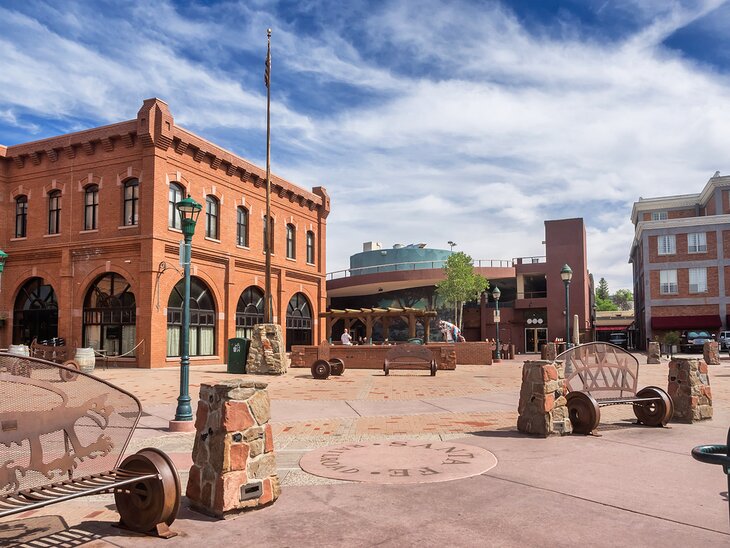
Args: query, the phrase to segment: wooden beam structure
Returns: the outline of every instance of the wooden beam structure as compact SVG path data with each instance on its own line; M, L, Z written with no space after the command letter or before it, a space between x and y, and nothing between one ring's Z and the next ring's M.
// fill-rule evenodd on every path
M393 319L402 318L408 325L409 337L415 337L417 324L420 320L423 326L425 342L430 342L429 320L437 317L437 312L433 310L426 310L414 308L399 308L389 307L387 308L367 308L338 310L334 309L329 311L320 313L319 317L326 319L326 332L327 340L331 339L334 325L343 320L345 328L350 329L354 322L359 321L365 326L367 340L371 341L374 327L379 321L383 330L384 338L388 339L390 324Z

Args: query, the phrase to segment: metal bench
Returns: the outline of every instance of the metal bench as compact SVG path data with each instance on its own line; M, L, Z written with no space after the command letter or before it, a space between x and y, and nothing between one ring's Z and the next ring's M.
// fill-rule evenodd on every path
M600 423L600 407L612 405L631 404L639 423L649 426L665 426L672 416L674 410L671 398L663 389L653 386L646 387L637 391L639 363L633 355L619 346L602 342L592 342L573 347L557 356L556 360L565 362L565 380L568 392L566 400L573 431L580 434L590 434Z
M155 448L145 448L123 460L123 455L141 415L141 404L135 396L101 379L49 361L0 353L0 487L0 518L83 496L104 493L114 493L121 526L137 532L155 534L167 538L176 535L167 527L175 520L180 504L180 481L175 467L167 455Z
M395 346L386 353L383 369L386 376L389 375L390 369L395 368L401 368L418 369L422 368L429 369L431 376L436 376L437 366L433 354L428 348L422 345L414 344L403 344Z
M313 378L321 380L327 379L331 375L340 376L344 373L345 367L344 359L336 358L330 358L330 344L324 339L317 348L317 358L313 363L310 369L312 374Z
M73 357L72 352L73 349L64 345L50 345L39 343L37 339L33 339L29 348L30 356L33 357L57 363L63 363L72 360Z

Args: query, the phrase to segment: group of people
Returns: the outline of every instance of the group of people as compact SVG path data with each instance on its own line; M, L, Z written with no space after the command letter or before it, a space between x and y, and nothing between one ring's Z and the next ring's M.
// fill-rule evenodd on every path
M358 336L357 341L353 342L354 340L352 336L349 331L349 329L345 328L343 333L341 336L341 344L349 346L355 344L359 345L363 345L367 343L367 342L362 336Z
M465 342L465 339L460 330L455 324L441 320L439 323L439 328L445 341L448 342ZM342 345L350 346L354 344L362 345L368 342L360 335L355 343L354 340L347 327L345 328L340 338ZM383 342L388 343L387 339Z

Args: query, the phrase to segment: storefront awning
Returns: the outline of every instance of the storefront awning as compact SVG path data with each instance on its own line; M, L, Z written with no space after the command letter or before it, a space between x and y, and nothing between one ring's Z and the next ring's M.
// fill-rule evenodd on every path
M686 329L717 328L722 326L720 315L698 315L696 316L685 316L651 317L651 325L652 329Z
M595 330L598 331L607 331L622 332L626 331L627 327L625 326L595 326Z

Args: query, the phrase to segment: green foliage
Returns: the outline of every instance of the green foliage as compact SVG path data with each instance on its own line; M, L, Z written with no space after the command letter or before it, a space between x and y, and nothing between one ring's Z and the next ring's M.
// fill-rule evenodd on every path
M681 338L681 334L677 331L669 331L664 334L662 338L662 342L668 345L679 345Z
M598 286L595 291L596 299L606 300L610 298L609 289L607 282L604 278L600 278Z
M453 304L457 313L456 323L461 327L461 321L460 317L464 303L479 298L482 292L489 288L489 280L474 272L473 261L471 257L463 252L457 252L449 256L444 266L445 279L437 285L436 293L447 302Z
M609 298L604 299L596 295L595 303L597 311L618 311L619 307Z
M633 306L633 294L630 290L624 289L619 289L611 296L611 300L617 305L620 310L630 310Z

